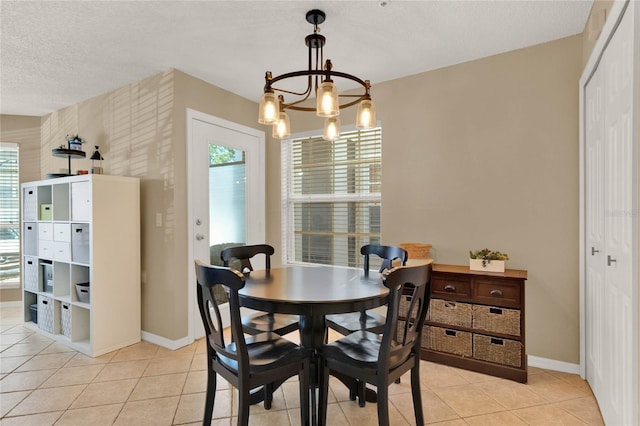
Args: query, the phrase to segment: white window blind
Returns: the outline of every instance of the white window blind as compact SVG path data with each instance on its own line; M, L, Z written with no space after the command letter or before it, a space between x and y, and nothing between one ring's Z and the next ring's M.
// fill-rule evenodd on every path
M20 256L20 245L19 234L20 230L19 219L19 206L20 194L18 164L18 145L13 143L0 143L0 288L6 284L15 282L19 278Z
M321 136L296 138L282 142L282 197L283 207L282 226L285 263L310 263L346 266L362 266L360 247L365 244L380 244L381 166L381 128L367 130L343 132L338 140L332 142L324 140Z

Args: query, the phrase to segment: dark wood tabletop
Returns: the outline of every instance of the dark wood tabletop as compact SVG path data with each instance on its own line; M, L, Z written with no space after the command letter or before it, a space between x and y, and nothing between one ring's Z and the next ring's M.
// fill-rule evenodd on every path
M239 292L242 305L250 308L281 313L305 315L323 315L358 311L364 309L370 309L385 304L388 294L388 289L382 285L379 273L373 271L366 277L362 269L330 266L288 266L269 270L257 270L245 275L246 285Z

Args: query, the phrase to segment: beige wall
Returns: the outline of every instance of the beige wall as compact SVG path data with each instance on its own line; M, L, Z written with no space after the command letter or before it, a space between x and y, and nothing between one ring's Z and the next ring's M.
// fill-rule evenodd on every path
M61 171L66 167L66 160L51 157L50 150L63 143L66 134L77 132L90 142L83 150L91 153L94 144L99 146L104 158L103 166L105 174L135 176L141 179L142 281L142 330L174 341L187 336L187 276L192 272L187 257L187 186L185 109L190 108L256 128L255 117L256 104L176 70L171 70L56 112L44 118L42 128L42 174ZM90 160L72 160L72 172L92 167ZM163 216L163 226L154 225L157 212Z
M19 180L21 183L39 179L40 173L40 157L38 153L40 149L40 130L41 118L39 117L8 115L0 115L0 141L8 143L17 143L19 146Z
M578 363L578 109L577 86L582 60L581 36L577 36L373 86L372 91L383 127L383 241L392 245L406 240L433 243L433 255L439 263L466 263L468 250L489 247L510 253L509 267L527 269L527 339L529 355ZM138 176L142 181L143 269L143 330L171 339L184 338L187 326L186 279L189 269L186 254L186 198L185 111L187 107L267 131L267 241L280 252L280 144L269 137L269 129L255 123L256 104L179 72L169 71L49 115L42 121L42 174L64 167L64 160L50 158L50 149L63 142L65 134L76 131L100 147L105 157L105 173ZM309 115L291 114L294 132L320 127L321 123ZM166 222L162 228L155 228L155 213L162 212ZM89 160L77 160L72 168L90 168ZM344 124L353 119L354 112L343 117Z
M467 264L468 251L488 247L510 254L509 268L529 270L526 288L527 351L530 355L573 363L579 363L578 245L578 90L582 53L581 35L540 45L375 85L372 90L383 129L382 230L383 243L422 242L433 244L433 255L437 263ZM268 143L268 188L279 188L279 144ZM268 209L269 237L279 241L279 206L271 200ZM294 132L321 126L321 120L291 114L291 120ZM343 117L343 124L353 119L354 111Z

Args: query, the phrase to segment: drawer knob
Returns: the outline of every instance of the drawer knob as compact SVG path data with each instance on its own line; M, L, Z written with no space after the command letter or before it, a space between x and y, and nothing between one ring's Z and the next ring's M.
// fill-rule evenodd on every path
M493 296L502 296L503 294L501 290L497 289L494 289L490 291L490 295Z
M456 290L455 286L449 284L445 286L444 285L444 290L447 291L454 291Z

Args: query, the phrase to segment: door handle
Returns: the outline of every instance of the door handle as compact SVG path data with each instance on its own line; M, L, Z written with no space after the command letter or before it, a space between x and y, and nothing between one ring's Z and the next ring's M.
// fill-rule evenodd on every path
M205 238L203 234L196 234L196 240L200 241L204 239Z
M599 253L600 251L595 249L595 247L591 247L591 254L592 256L596 254L594 253Z
M616 262L616 259L614 259L610 256L612 255L607 255L607 265L610 266L611 266L611 264Z

